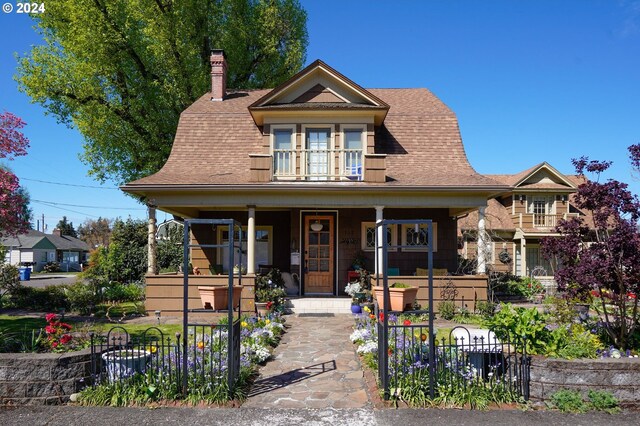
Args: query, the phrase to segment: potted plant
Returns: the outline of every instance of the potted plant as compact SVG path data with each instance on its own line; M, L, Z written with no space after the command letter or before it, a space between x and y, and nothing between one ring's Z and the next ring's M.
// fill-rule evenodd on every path
M220 286L198 286L198 289L203 306L204 309L223 310L228 309L228 285L222 285ZM233 285L233 310L239 306L243 286Z
M286 297L286 291L284 287L284 281L279 270L273 267L267 274L257 274L255 284L255 303L258 314L263 316L274 310L283 310Z
M411 309L417 295L418 288L401 282L395 282L389 286L390 306L390 310L401 312L407 309ZM383 286L374 286L375 295L379 308L380 309L384 309L384 290Z
M355 314L363 312L361 308L360 303L364 298L365 293L363 291L360 281L353 281L345 286L345 291L348 295L352 297L351 312Z
M357 271L365 268L365 259L364 254L361 250L355 257L352 262L352 270Z
M103 353L101 357L105 364L110 381L115 381L127 377L133 373L143 373L147 364L151 357L151 353L148 351L140 349L114 349Z

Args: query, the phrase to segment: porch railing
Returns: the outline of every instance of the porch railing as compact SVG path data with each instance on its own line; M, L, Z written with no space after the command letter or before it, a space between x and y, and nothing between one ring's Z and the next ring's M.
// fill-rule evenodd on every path
M279 179L330 180L349 179L347 180L362 180L364 167L362 149L302 149L298 150L282 149L273 149L273 170L274 178Z

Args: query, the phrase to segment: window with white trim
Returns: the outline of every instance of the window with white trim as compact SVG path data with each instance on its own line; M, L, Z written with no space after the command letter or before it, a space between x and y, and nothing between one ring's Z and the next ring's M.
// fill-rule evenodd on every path
M342 167L342 175L352 180L362 180L363 176L363 133L364 135L363 128L356 128L346 127L343 131L343 147L341 159Z
M258 270L259 265L268 265L272 264L272 226L256 226L255 253L255 270ZM218 250L218 261L222 266L224 274L228 273L229 250L227 246ZM241 245L243 251L242 256L242 266L247 268L247 226L242 226L242 234L243 238ZM218 244L228 244L229 240L229 231L225 226L218 228ZM235 231L234 240L238 242L239 236L239 232ZM237 252L233 257L236 259L240 256ZM234 263L241 264L237 260Z
M402 241L401 243L403 251L428 251L428 224L403 224L401 233L402 237ZM432 241L434 246L432 248L435 253L437 250L437 223L432 223L433 237Z
M361 225L361 249L364 251L375 251L375 245L376 229L375 222L362 222ZM387 225L386 229L387 231L387 246L393 246L397 245L397 227L394 225ZM387 251L396 251L396 247L390 247Z

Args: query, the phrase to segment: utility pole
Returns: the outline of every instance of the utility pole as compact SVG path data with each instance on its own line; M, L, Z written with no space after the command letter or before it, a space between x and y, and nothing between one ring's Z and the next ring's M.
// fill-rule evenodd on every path
M42 217L42 232L44 233L46 230L45 221L45 217L43 212Z

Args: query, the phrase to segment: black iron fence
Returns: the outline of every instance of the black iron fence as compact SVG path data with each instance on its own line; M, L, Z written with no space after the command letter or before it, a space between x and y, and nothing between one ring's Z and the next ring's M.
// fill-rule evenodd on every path
M452 329L447 338L429 339L429 325L397 324L389 324L385 334L384 321L377 321L378 349L378 373L385 399L394 398L399 390L407 388L421 388L426 396L437 397L441 389L469 388L477 388L491 391L494 395L498 394L516 396L528 400L529 396L530 366L530 358L526 352L526 342L522 339L515 341L500 339L490 330L475 330L459 327ZM430 341L434 342L434 352L430 353ZM381 338L386 335L387 339Z
M125 383L131 378L137 375L144 375L149 383L165 390L167 394L186 394L195 389L200 392L208 390L212 393L225 392L233 396L233 391L240 373L241 362L240 349L240 320L235 320L231 328L226 324L211 325L189 324L186 337L177 332L174 336L165 335L158 327L152 327L138 334L130 334L122 327L115 327L102 335L91 334L92 371L94 385L106 383Z

